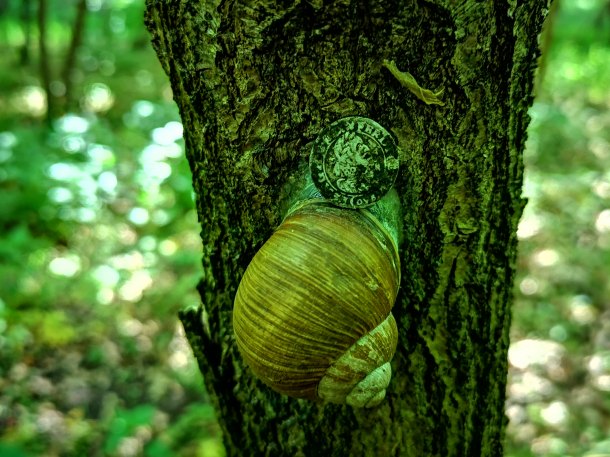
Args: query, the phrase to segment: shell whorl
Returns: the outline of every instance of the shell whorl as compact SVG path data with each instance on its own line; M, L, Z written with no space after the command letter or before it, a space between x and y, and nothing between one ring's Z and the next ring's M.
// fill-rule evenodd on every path
M386 319L376 327L357 341L336 361L330 366L318 386L318 396L323 399L335 403L340 403L344 402L352 406L361 407L368 407L378 405L385 396L385 392L391 378L391 368L390 361L396 349L398 333L396 323L391 312Z
M278 392L300 398L321 399L358 406L371 406L382 400L391 372L388 363L395 351L397 336L396 323L390 312L396 297L400 281L400 269L396 243L368 210L345 210L323 202L315 201L300 206L290 213L254 257L244 274L236 295L233 317L236 340L241 353L248 365L261 380Z

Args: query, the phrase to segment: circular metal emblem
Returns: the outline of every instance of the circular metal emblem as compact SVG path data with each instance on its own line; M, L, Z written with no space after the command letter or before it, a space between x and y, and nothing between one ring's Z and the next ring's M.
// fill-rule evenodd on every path
M372 205L387 193L394 183L398 173L399 164L397 148L392 136L376 122L368 118L353 116L340 119L325 128L315 140L310 157L310 168L312 179L322 196L339 206L349 208L360 208Z

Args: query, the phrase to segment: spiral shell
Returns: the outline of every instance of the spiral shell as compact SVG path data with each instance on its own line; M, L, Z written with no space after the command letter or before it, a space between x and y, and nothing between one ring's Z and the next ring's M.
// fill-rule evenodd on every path
M253 258L240 283L235 300L233 318L235 336L241 354L256 376L277 392L298 398L317 399L356 406L373 406L383 400L391 375L390 361L396 349L398 331L391 310L399 288L400 268L396 242L369 210L349 210L336 207L322 201L313 200L292 211Z

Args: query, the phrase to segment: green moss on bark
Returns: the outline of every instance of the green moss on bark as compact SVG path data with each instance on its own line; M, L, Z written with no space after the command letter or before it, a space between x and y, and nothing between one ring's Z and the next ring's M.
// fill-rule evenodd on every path
M185 138L202 230L201 308L180 314L221 424L228 455L347 456L375 455L436 456L501 456L505 423L504 406L511 293L516 247L516 227L524 203L521 198L522 158L537 52L537 38L546 9L539 1L354 1L321 2L148 0L146 19L159 58L170 79L185 128ZM403 162L396 186L403 206L402 286L394 311L399 327L399 347L392 364L394 374L384 403L368 411L294 400L274 394L254 379L236 351L231 325L232 302L240 279L250 259L280 220L283 187L300 164L304 163L311 143L322 128L345 115L362 115L376 120L396 136ZM412 74L422 88L443 88L443 106L424 104L382 67L385 59Z

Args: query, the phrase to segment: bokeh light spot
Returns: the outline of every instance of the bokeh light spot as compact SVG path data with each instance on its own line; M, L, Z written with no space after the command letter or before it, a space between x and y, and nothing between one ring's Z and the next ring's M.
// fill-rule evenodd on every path
M49 264L49 271L54 274L59 276L72 277L76 275L80 271L81 267L81 262L79 257L73 254L63 257L57 257L52 260Z
M565 351L562 345L554 341L531 339L524 339L511 344L508 354L509 363L517 368L523 370L533 365L546 365L552 362L555 362L564 355Z
M149 219L149 211L144 208L139 207L135 207L130 210L128 214L128 218L133 224L138 225L144 225L148 223Z
M520 282L519 287L521 292L525 295L533 295L537 293L539 289L539 282L534 278L530 277L526 277Z
M56 128L61 131L65 133L72 134L82 134L88 131L90 124L85 118L72 114L68 114L56 120Z

